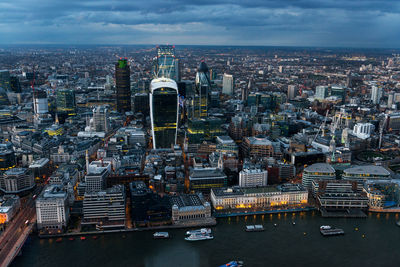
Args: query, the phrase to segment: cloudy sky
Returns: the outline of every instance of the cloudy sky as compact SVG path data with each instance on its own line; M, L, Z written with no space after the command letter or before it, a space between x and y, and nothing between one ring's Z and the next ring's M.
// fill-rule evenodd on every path
M379 47L400 48L400 0L394 0L144 0L0 0L0 43L5 44L156 44L164 43L177 44L245 45L329 46L350 47Z

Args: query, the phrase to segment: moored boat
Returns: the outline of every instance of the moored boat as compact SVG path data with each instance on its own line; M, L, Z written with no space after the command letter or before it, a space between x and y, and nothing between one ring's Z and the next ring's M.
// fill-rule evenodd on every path
M200 228L202 229L188 230L186 233L186 235L199 234L211 234L211 229L209 228Z
M320 227L320 231L323 236L327 236L342 235L345 233L343 229L338 228L334 228L328 225L325 225Z
M184 239L187 241L196 241L209 240L213 239L213 236L210 234L192 234Z
M169 233L167 232L156 232L153 234L153 238L158 239L165 239L169 238Z
M263 226L264 225L246 225L245 231L250 232L264 231L265 230Z

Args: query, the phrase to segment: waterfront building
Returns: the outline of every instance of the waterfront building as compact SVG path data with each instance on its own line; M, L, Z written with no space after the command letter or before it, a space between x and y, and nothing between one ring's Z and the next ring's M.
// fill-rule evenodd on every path
M131 111L131 101L130 78L130 68L128 64L127 59L122 59L122 58L118 60L115 66L116 93L117 111L123 113L128 112L126 111Z
M44 188L42 192L35 201L37 218L37 224L38 230L46 230L49 232L61 230L65 229L67 225L69 218L68 194L61 185L49 185Z
M312 180L312 189L313 195L317 200L319 206L326 211L340 211L352 209L366 209L368 206L368 198L365 192L362 192L359 188L358 183L353 181L339 180Z
M29 169L25 168L13 168L8 170L2 175L0 175L0 190L7 194L14 194L23 192L31 189L35 186L34 179L33 175L29 172Z
M233 76L229 74L224 73L223 78L223 84L222 93L228 95L233 95L234 91L234 83Z
M308 203L308 191L298 184L284 184L276 187L274 186L254 188L241 188L237 187L229 188L213 188L211 191L211 201L214 208L217 212L226 211L236 211L238 212L267 210L274 209L294 208L303 206Z
M201 195L195 194L186 194L178 196L171 196L170 200L172 207L172 220L175 225L186 225L186 226L194 224L197 225L201 225L202 223L206 223L212 220L211 213L211 207L210 203L205 201Z
M20 202L20 198L16 195L5 195L1 197L0 198L0 226L7 223L11 221L16 214L20 208L21 204Z
M342 179L354 181L358 181L361 184L367 180L389 180L391 179L391 175L389 171L383 167L382 166L370 165L364 165L360 166L357 166L348 168L343 171Z
M242 187L260 187L267 186L268 178L268 172L267 170L255 169L243 169L243 170L239 172L239 186Z
M93 224L98 225L105 228L114 227L125 227L125 187L122 185L114 185L113 187L97 192L85 193L85 197L83 201L83 219L82 224Z
M311 190L312 188L312 181L315 180L327 180L336 179L336 176L334 168L330 165L325 163L316 163L312 165L305 168L303 172L302 183L303 186L307 189Z
M72 116L76 115L76 107L75 94L74 90L66 89L58 89L56 93L57 113L60 116Z
M328 98L328 86L317 86L316 89L315 94L315 98L319 100L324 100L327 96Z
M197 191L195 192L209 193L211 188L219 188L227 186L227 177L223 171L217 168L196 168L191 171L189 176L190 190Z
M150 105L151 127L153 142L153 149L166 148L170 148L176 144L179 111L178 90L176 82L168 78L158 78L153 80L150 85Z
M176 82L180 81L179 62L179 61L175 56L175 46L171 45L159 45L161 46L157 46L156 53L157 51L156 64L156 76L159 77L169 78L175 81Z
M400 198L399 200L400 191L400 187L397 182L387 181L374 181L368 180L363 187L363 191L367 194L369 210L372 211L389 211L392 209L399 210Z

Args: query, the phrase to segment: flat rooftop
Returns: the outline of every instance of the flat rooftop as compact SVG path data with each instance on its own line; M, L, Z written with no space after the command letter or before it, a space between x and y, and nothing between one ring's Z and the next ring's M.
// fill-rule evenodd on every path
M309 172L315 172L330 173L334 174L335 172L334 168L330 165L326 163L315 163L305 168L304 171Z

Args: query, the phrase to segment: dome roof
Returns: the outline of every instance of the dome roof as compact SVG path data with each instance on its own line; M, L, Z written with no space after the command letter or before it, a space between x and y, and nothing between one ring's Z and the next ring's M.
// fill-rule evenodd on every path
M201 61L200 66L199 64L198 71L201 72L207 72L209 71L208 67L204 61Z

